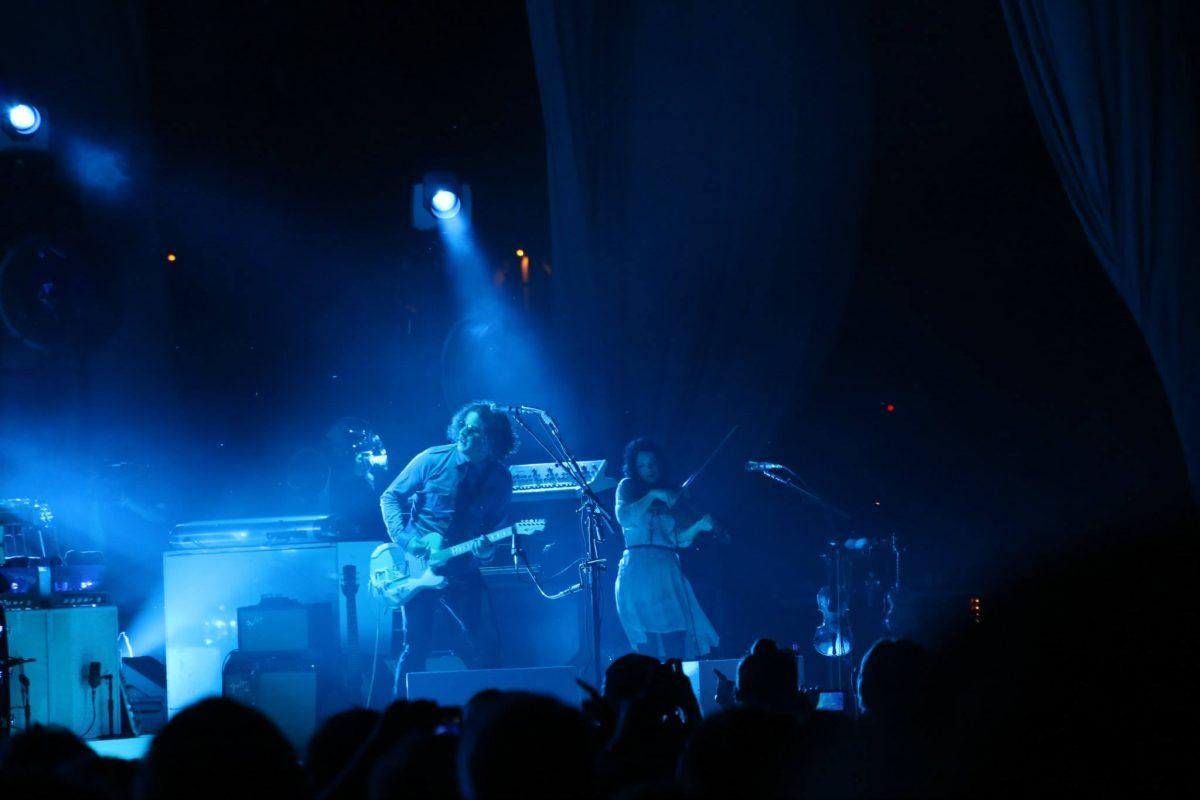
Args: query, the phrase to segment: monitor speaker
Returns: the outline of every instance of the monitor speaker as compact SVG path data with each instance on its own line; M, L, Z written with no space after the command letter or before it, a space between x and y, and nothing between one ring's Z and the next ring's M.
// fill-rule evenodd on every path
M721 710L715 699L719 680L713 670L718 670L732 681L736 681L737 670L740 659L714 659L712 660L688 661L682 662L683 673L689 680L700 705L702 713L706 716ZM804 688L804 662L802 657L797 656L798 682L797 688Z
M120 670L122 689L131 726L135 735L155 734L165 726L167 720L165 664L149 656L123 657Z
M486 689L496 689L506 691L525 691L551 696L575 707L580 703L580 691L575 682L577 671L572 667L548 667L541 668L443 671L435 672L410 672L407 676L407 696L409 700L431 700L445 706L462 706L474 695Z

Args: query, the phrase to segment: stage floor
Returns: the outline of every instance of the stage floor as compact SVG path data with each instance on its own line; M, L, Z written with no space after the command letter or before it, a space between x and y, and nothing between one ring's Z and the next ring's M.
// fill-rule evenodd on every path
M100 756L117 758L128 760L135 760L144 757L154 737L150 735L115 739L100 739L88 740L87 744Z

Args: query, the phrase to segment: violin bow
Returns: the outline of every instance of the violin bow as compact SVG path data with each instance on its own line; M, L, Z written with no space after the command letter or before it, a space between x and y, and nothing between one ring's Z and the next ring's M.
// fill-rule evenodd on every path
M736 430L738 429L739 425L735 424L695 472L692 473L680 486L680 491L686 491L691 483L700 475L723 448Z

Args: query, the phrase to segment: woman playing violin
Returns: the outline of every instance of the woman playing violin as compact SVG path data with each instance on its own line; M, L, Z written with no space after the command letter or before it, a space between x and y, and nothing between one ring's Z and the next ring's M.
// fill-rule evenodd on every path
M620 562L616 586L616 600L619 618L629 639L639 653L666 658L696 658L709 652L720 641L717 633L700 607L690 584L681 569L676 550L689 547L698 534L713 529L713 520L706 514L688 525L680 524L673 510L680 498L680 488L670 480L660 448L649 439L639 438L629 443L624 453L624 477L616 490L616 516L622 528L626 547Z

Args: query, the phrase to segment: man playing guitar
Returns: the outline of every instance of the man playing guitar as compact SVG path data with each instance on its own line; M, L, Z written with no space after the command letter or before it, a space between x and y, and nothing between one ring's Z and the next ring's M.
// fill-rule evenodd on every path
M379 500L390 539L416 555L432 553L501 526L512 495L512 477L500 461L516 449L516 438L506 415L489 402L469 402L454 415L446 432L450 443L429 448L415 456L384 492ZM408 671L423 670L433 637L435 613L440 606L448 612L465 645L460 655L470 668L496 666L499 654L498 634L477 561L492 557L496 546L480 540L471 547L475 558L450 560L439 572L449 579L445 590L422 592L401 608L404 645L396 673L394 695L402 696Z

